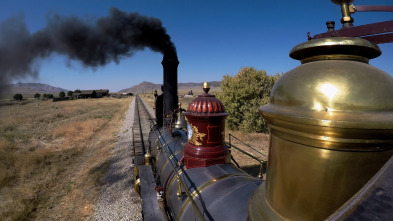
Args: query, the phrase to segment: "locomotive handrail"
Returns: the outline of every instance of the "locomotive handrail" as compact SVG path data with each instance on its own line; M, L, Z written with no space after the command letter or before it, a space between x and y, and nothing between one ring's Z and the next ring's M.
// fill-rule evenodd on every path
M184 183L179 173L180 170L183 170L183 168L181 168L178 170L176 169L177 165L174 165L164 147L162 150L171 166L175 176L176 176L177 180L178 181L185 191L187 197L191 202L192 205L194 209L201 221L205 221L205 219L202 214L202 213L197 205L194 200L190 192L189 192L187 187ZM159 137L161 137L165 144L166 142L163 137L160 131L159 130L155 130L154 133L158 133ZM158 139L158 142L160 142L162 146L161 139Z
M267 156L254 148L250 145L242 141L230 133L229 134L229 142L231 145L231 137L235 138L235 139L245 145L261 155L267 158Z
M238 147L237 147L231 143L227 142L224 142L228 145L232 148L232 147L244 154L259 162L260 164L260 169L258 174L258 178L261 179L263 178L263 168L265 164L266 166L267 162L267 161L262 160L247 152Z

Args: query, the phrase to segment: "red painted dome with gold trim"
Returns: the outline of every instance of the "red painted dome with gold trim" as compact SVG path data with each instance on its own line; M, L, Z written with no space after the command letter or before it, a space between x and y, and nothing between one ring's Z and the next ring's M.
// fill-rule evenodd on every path
M204 94L200 95L192 101L188 108L188 111L183 114L187 117L188 127L188 141L183 150L183 161L186 168L207 167L216 164L223 164L231 162L229 147L224 143L225 131L225 118L229 115L225 110L221 101L213 95L208 93L210 89L209 85L206 81L203 85Z
M191 102L188 108L186 115L190 114L195 115L203 115L218 116L227 115L229 114L225 112L224 106L220 100L213 95L209 94L210 87L208 83L206 81L203 86L203 91L204 89L205 94L200 95Z
M187 111L194 114L212 114L225 113L225 111L224 106L220 100L213 95L206 93L202 95L200 95L191 102L189 107Z

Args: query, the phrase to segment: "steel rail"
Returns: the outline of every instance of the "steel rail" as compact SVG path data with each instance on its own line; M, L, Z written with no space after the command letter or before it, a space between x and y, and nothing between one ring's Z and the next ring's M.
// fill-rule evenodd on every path
M143 133L141 123L141 118L139 108L139 99L140 99L138 95L137 94L135 99L137 112L138 117L139 127L141 142L142 150L142 154L145 155L146 153L146 151L144 143Z
M146 105L142 100L141 104L142 103L143 108L148 115L149 116L148 120L149 118L151 128L153 128L151 127L157 123L157 120L151 116L149 111L147 110ZM141 99L139 96L138 97Z

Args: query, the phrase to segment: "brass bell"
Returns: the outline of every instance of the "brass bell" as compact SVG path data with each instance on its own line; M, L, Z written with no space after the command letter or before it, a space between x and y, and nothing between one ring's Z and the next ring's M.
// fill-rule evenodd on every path
M176 115L177 120L176 121L174 127L178 129L186 129L187 127L187 123L185 119L183 112L182 114L181 103L177 104L179 105L179 111Z

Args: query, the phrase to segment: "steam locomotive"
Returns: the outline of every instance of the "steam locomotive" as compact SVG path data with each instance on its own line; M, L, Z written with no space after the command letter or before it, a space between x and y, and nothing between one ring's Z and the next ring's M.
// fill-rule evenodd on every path
M368 64L369 59L377 57L382 53L375 42L386 41L386 36L366 36L364 40L359 33L371 27L375 30L376 25L352 27L353 20L350 16L349 7L350 0L331 0L341 6L343 29L314 36L307 41L294 47L290 53L291 57L301 61L301 65L283 75L273 87L269 104L259 108L260 113L269 126L270 134L269 156L265 181L251 176L232 164L230 147L224 142L225 120L228 114L222 102L209 92L209 86L206 81L202 89L206 92L194 99L186 110L177 106L177 67L179 63L176 56L163 56L164 76L163 95L156 95L156 122L149 135L149 149L146 155L146 164L151 165L156 181L156 189L164 203L166 217L173 220L371 220L389 220L393 214L393 157L393 95L393 78L386 73ZM385 32L393 32L393 21L383 28Z

